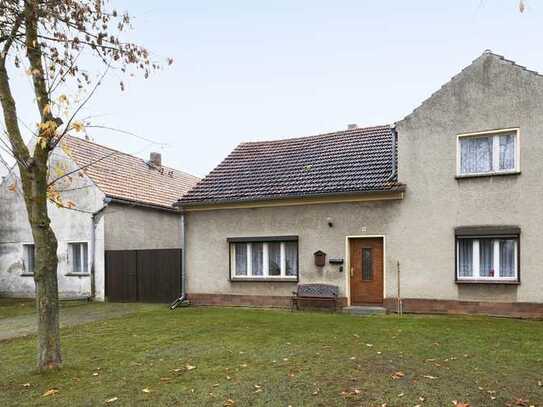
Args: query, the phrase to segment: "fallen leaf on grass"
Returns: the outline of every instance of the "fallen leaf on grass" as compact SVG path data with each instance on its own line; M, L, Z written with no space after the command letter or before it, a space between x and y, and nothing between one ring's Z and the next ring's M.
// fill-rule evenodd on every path
M515 404L513 405L520 406L528 406L528 400L525 400L521 398L519 398L515 400Z
M189 364L188 363L185 367L187 371L190 371L196 369L196 366L193 366Z
M400 398L404 396L405 394L406 393L401 393L399 394L398 395L399 399Z
M425 375L422 377L427 378L432 380L437 379L439 378L434 376L429 375Z
M318 388L316 388L314 392L311 394L314 396L318 395L320 393L320 389Z
M161 377L160 380L161 381L163 382L170 381L173 379L169 377Z
M397 380L402 378L406 375L402 372L400 371L396 371L398 372L393 373L391 377L395 380Z
M455 400L451 402L457 407L470 407L470 404L468 403L460 402Z
M32 385L30 383L26 383L21 386L25 387L29 387Z
M373 344L369 343L366 343L366 346L369 347L373 347Z
M114 402L118 400L118 397L115 397L111 398L105 401L106 404L109 404Z
M227 399L224 403L224 407L232 407L236 405L235 401L231 399Z
M150 393L152 391L148 388L144 388L143 390L142 388L142 392L146 393Z
M245 368L248 366L248 365L244 363L245 364L241 364L240 367Z
M59 390L54 388L52 388L45 392L42 396L44 397L53 395L59 392Z
M95 372L91 375L96 376L100 375L96 372Z

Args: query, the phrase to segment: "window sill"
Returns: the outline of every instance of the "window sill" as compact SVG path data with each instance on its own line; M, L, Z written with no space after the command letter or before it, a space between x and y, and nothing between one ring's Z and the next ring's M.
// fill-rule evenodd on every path
M288 278L260 278L240 277L231 277L230 281L233 282L264 282L293 283L297 283L298 281L298 277Z
M514 280L456 280L455 283L458 284L468 284L499 285L520 285L520 281Z
M76 277L85 277L90 276L90 273L66 273L65 276Z
M490 177L499 176L503 176L520 175L522 171L516 170L514 171L492 172L485 173L469 174L459 174L454 177L458 180L460 179L473 178Z
M19 275L22 277L34 277L34 274L32 273L23 273Z

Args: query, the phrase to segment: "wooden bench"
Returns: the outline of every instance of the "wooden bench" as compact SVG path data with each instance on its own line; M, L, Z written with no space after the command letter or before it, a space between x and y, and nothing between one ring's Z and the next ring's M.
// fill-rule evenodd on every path
M319 307L323 305L332 307L335 312L337 309L338 287L333 285L323 284L301 284L297 286L297 291L293 292L293 295L291 299L291 311L300 309L300 304L307 303L315 305Z

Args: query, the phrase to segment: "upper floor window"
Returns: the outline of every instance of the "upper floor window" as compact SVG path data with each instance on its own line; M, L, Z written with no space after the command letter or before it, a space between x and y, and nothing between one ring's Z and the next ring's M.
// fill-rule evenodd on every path
M519 140L518 129L508 129L490 132L467 134L458 135L457 158L457 176L478 175L487 175L517 172L519 171Z

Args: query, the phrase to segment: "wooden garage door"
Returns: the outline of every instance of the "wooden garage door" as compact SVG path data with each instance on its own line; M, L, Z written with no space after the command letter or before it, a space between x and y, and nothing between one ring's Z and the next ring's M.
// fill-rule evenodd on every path
M169 303L180 296L181 288L181 262L182 252L178 249L161 249L153 250L106 251L105 260L106 264L106 296L109 301L118 302L160 302Z

